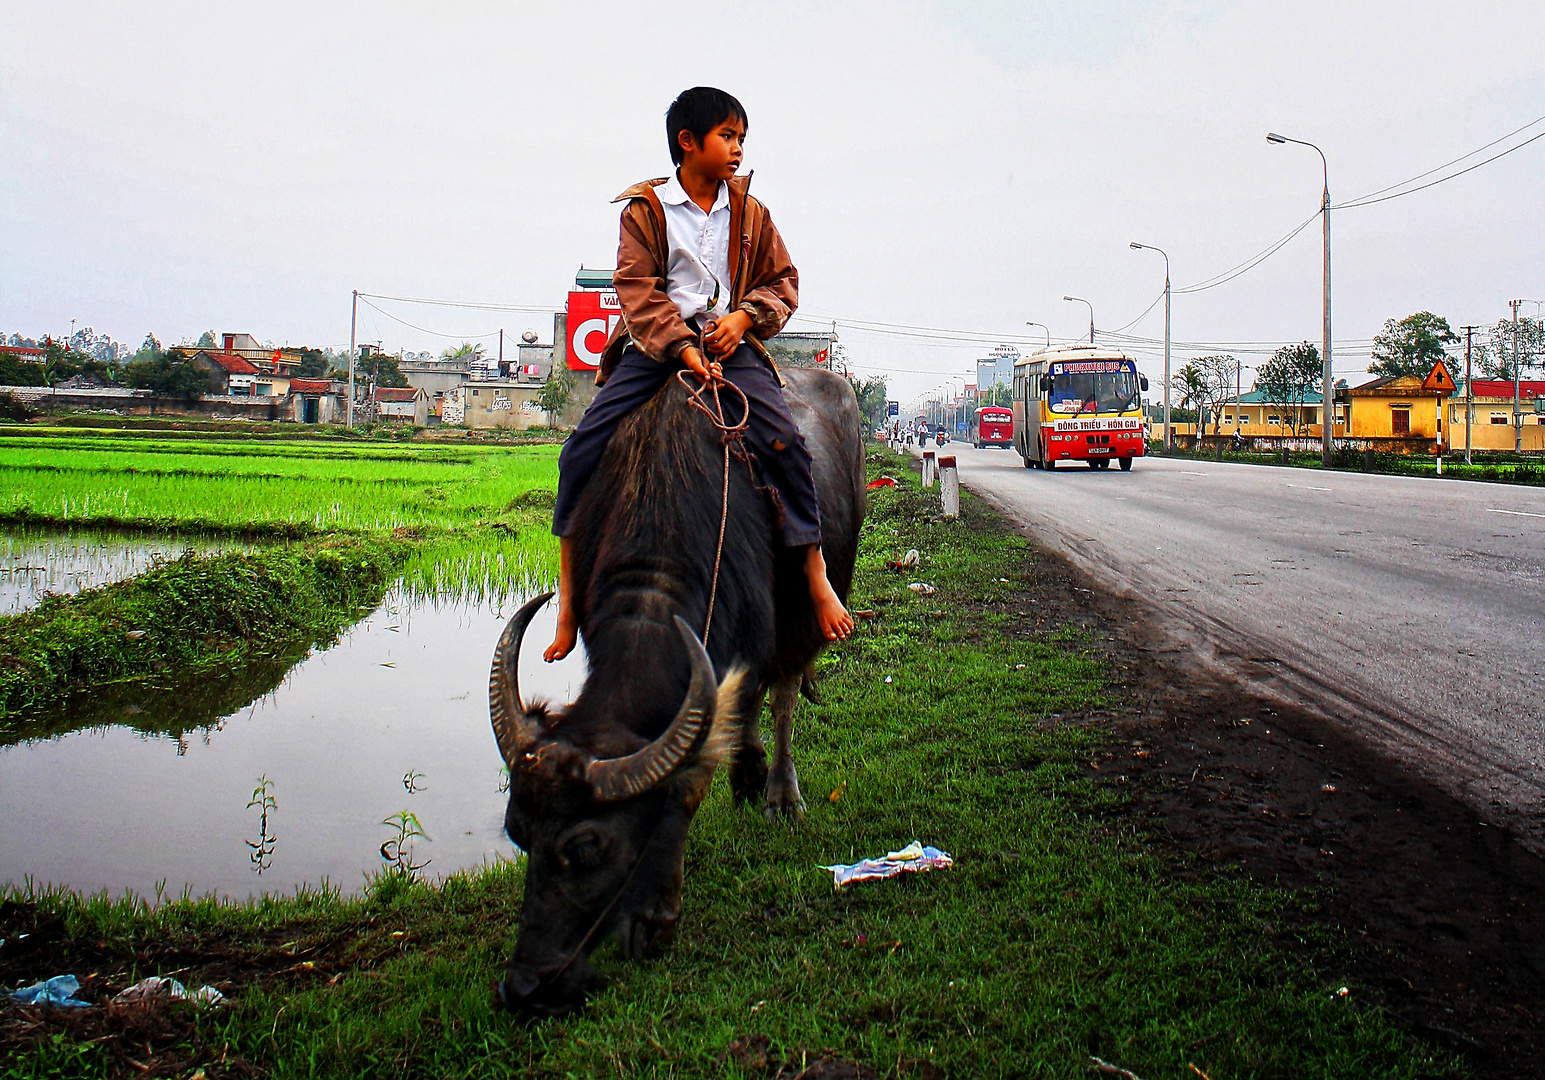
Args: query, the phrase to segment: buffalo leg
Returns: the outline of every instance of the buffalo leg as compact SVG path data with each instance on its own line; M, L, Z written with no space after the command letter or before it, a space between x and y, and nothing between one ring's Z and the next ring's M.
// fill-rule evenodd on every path
M730 784L736 807L744 802L761 800L766 789L768 778L768 769L764 744L760 733L759 724L763 698L759 692L755 698L754 707L745 710L740 743L736 749L730 767Z
M775 727L773 760L767 782L765 812L769 818L802 816L805 806L799 787L791 750L793 712L798 699L800 676L796 674L788 680L773 685L771 689L771 710Z

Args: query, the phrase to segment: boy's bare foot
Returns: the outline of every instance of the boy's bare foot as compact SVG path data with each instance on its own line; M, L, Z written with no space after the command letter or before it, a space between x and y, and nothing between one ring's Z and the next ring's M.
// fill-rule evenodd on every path
M573 540L563 536L560 540L560 577L558 593L558 609L555 638L543 654L544 661L551 663L567 656L576 645L578 627L574 615L572 571Z
M825 637L830 641L845 640L854 630L854 621L830 585L826 584L823 596L812 595L817 621Z
M577 642L577 627L567 607L560 603L554 640L543 653L543 660L550 663L564 658L572 651Z
M819 544L812 544L807 550L805 569L818 625L828 641L845 640L854 630L854 621L835 592L828 579L823 555Z

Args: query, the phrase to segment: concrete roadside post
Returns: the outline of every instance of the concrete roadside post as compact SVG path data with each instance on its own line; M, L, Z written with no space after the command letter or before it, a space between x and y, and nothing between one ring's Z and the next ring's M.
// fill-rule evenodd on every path
M939 459L939 468L942 512L945 518L957 518L959 514L959 480L955 456L946 456Z
M936 462L935 451L925 450L922 456L922 470L921 485L925 488L933 486L936 469Z

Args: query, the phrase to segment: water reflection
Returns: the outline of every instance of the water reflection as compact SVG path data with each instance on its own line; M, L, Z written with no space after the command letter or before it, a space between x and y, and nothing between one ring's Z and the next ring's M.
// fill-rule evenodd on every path
M203 554L251 550L251 544L215 538L178 535L145 536L96 532L69 533L10 531L0 537L0 617L32 609L48 594L68 595L133 577L153 566L157 560L172 560L188 549Z
M352 891L385 865L422 868L431 849L435 876L513 855L502 829L506 778L488 723L488 663L507 616L526 598L515 593L499 601L412 599L401 590L328 649L277 675L265 664L190 687L171 684L104 691L95 705L59 722L88 729L0 748L0 882L67 885L80 891L151 894L163 878L174 896L185 883L195 894L251 895L260 866L263 890L282 891L328 883ZM557 665L542 665L539 652L554 630L551 604L528 631L520 680L531 696L570 701L585 677L583 650ZM254 790L254 776L273 803L265 811Z

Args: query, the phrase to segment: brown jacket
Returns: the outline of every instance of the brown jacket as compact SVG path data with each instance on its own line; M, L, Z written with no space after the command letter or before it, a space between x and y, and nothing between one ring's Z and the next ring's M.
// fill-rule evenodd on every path
M646 355L657 361L676 358L696 337L666 293L666 237L664 209L654 189L668 178L636 183L613 201L626 203L621 218L619 247L614 281L623 315L605 347L596 377L597 385L605 383L629 340ZM729 178L730 235L741 240L729 247L730 310L746 309L754 323L744 341L767 360L781 386L782 378L762 342L778 333L797 307L798 274L765 207L747 194L751 176Z

